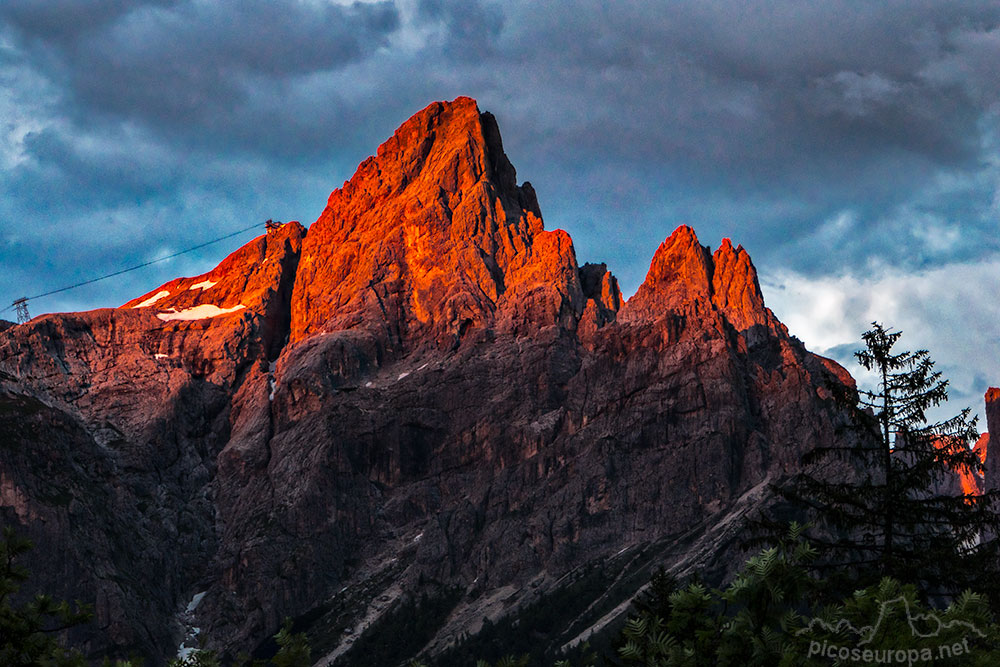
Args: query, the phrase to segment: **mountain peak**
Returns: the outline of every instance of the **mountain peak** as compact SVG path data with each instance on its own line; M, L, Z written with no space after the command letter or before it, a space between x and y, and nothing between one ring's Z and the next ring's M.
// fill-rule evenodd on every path
M660 245L653 258L645 280L623 310L623 319L631 320L657 318L667 311L677 310L691 303L712 304L737 331L745 331L755 325L769 326L772 318L765 307L755 268L746 250L740 245L734 249L730 238L724 238L714 254L710 254L709 248L701 245L693 229L687 225L681 225Z
M625 305L620 316L625 321L657 318L669 310L674 310L686 303L708 301L711 295L713 269L708 249L700 244L693 229L686 225L681 225L666 239L662 242L653 257L645 280Z
M744 331L755 325L767 325L769 319L760 288L756 270L749 255L740 244L734 249L729 238L724 238L720 246L713 255L713 300L719 309L723 311L730 323L739 331Z
M710 296L711 282L712 267L707 248L701 245L693 229L686 225L681 225L660 245L653 257L647 277L637 293L665 293L673 297L686 299Z
M1000 388L994 387L990 387L985 394L985 410L988 430L992 437L996 438L1000 438Z
M395 342L431 338L444 347L452 344L466 331L492 322L503 295L522 280L549 280L560 295L556 309L583 307L571 242L547 237L534 191L529 184L516 185L516 172L504 152L495 117L480 112L474 99L461 97L451 102L435 102L411 117L358 168L353 178L331 194L325 211L313 225L304 244L292 307L292 341L318 332L364 327ZM541 272L536 265L553 252L556 266Z
M488 181L503 194L517 199L516 171L505 154L496 120L492 114L481 113L475 100L468 97L460 97L451 102L434 102L404 122L389 139L379 146L375 155L363 161L352 178L340 189L333 192L328 203L334 207L355 198L378 198L408 192L425 191L436 188L447 198L463 192L481 181ZM537 203L532 208L537 216Z

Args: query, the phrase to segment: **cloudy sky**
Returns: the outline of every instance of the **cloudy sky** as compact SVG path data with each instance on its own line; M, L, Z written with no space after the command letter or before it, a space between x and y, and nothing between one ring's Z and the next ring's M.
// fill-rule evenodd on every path
M498 117L506 149L520 176L536 187L547 227L569 230L581 261L606 261L629 294L640 284L655 248L679 223L692 224L703 244L715 247L726 235L748 248L760 272L767 302L809 348L847 362L868 322L877 319L902 330L907 348L927 347L953 385L953 401L982 413L982 392L1000 381L1000 8L994 0L904 0L591 2L416 0L347 3L324 0L3 0L0 14L0 305L175 252L269 218L315 221L330 192L406 118L433 100L469 95ZM247 239L250 233L146 269L30 303L33 314L119 304L173 277L202 273Z

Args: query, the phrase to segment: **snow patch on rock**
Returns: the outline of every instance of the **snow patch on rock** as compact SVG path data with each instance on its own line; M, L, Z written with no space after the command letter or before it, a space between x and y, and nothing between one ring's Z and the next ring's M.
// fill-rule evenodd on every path
M206 595L207 591L203 591L194 595L187 605L184 611L179 614L176 618L181 624L184 630L184 637L179 646L177 652L177 658L184 660L193 654L198 648L200 643L198 640L201 628L194 625L195 620L194 613Z
M206 595L207 591L203 591L194 595L190 602L188 604L186 608L186 613L191 613L195 611L202 601Z
M243 309L245 306L241 304L230 308L223 309L211 304L203 304L180 311L170 310L174 312L162 312L157 314L158 318L164 321L180 320L187 321L197 320L211 318L230 313Z
M191 290L200 289L204 291L212 287L217 284L217 281L206 280L192 285L187 289Z
M153 304L159 300L166 297L170 295L170 292L166 290L162 290L151 297L140 303L132 307L134 309L147 307Z

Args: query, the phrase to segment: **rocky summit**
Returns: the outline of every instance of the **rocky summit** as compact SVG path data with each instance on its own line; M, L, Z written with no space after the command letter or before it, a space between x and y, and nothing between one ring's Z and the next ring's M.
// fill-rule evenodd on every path
M562 230L545 230L537 198L506 157L496 119L468 98L432 104L404 123L330 199L309 230L294 221L249 242L205 275L173 280L113 309L47 315L0 331L0 516L35 541L32 587L94 604L96 619L71 637L94 655L140 653L155 665L198 641L227 655L254 650L290 615L307 632L322 663L350 664L352 643L405 598L443 594L449 603L417 652L435 655L454 641L601 568L614 583L544 640L567 645L619 614L653 568L729 572L739 562L738 528L771 497L767 486L796 471L803 451L831 441L844 418L829 388L854 382L838 364L808 352L765 307L750 255L726 238L713 253L682 225L657 248L645 281L627 301L605 264L578 265L570 236Z

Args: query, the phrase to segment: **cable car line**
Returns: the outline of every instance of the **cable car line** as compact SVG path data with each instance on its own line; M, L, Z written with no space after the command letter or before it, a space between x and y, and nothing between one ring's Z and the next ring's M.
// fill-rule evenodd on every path
M19 298L2 310L0 314L14 308L18 308L19 320L27 316L27 301L37 299L70 290L149 266L193 251L246 232L259 227L259 223L206 242L188 248L164 257L156 259L90 279L33 296Z

